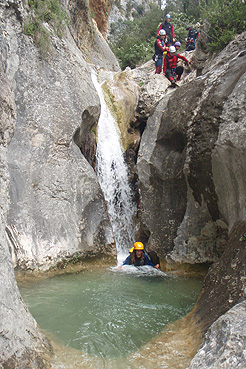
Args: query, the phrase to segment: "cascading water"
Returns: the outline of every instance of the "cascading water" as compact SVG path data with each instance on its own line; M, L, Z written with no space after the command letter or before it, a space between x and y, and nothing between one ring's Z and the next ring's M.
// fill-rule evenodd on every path
M97 163L96 168L98 177L106 202L116 244L118 265L128 253L128 249L132 246L134 241L133 230L133 218L136 208L132 201L131 190L128 181L127 167L123 156L123 152L120 140L120 136L118 127L105 102L101 85L98 83L96 74L92 72L92 80L98 93L101 105L101 112L98 124L98 138L96 159Z

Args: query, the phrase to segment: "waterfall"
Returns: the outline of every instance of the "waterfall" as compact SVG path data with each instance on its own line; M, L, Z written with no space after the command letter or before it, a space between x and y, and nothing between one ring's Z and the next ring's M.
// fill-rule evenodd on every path
M133 216L136 210L136 206L132 202L131 190L128 181L127 167L123 156L123 152L120 139L120 134L119 129L105 102L101 85L98 83L96 74L92 73L92 80L98 93L101 106L101 112L98 124L98 136L96 160L96 169L100 185L104 194L116 244L118 265L125 258L128 253L129 248L133 246L134 241L133 230Z

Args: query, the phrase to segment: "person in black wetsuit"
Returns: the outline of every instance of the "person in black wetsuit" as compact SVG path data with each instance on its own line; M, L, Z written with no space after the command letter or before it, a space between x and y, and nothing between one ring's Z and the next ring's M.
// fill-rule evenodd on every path
M144 247L143 243L139 242L135 242L134 245L133 249L129 250L130 251L130 255L127 257L123 263L123 265L131 265L138 266L149 265L157 269L160 267L160 264L156 264L152 263L147 255L144 251Z

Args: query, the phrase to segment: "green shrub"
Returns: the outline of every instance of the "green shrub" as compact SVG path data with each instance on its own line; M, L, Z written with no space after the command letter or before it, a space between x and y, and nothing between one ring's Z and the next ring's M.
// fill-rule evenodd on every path
M61 37L64 28L68 22L68 20L65 11L61 7L57 0L33 0L28 2L31 9L31 14L24 24L24 33L32 37L35 43L43 54L47 54L50 46L50 34L48 30L44 27L43 23L48 23L54 30L57 35Z
M134 68L139 64L143 63L151 59L154 52L154 45L156 38L159 25L164 19L164 14L158 6L151 6L150 11L146 12L144 16L140 18L135 18L134 21L120 21L111 25L110 37L111 41L110 46L118 59L122 70L128 66ZM172 13L172 22L175 27L175 34L176 40L178 40L182 43L183 49L185 46L185 38L187 35L186 27L195 23L194 17L190 17L183 13Z
M211 0L208 5L203 7L201 12L203 17L209 22L210 26L208 33L209 41L208 45L210 51L220 51L234 38L236 34L239 34L246 30L246 3L242 0L231 0L226 3L221 0Z

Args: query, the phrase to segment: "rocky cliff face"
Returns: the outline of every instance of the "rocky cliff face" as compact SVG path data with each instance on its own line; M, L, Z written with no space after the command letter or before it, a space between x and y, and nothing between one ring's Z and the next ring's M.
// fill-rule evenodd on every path
M24 18L25 12L20 3L15 3L15 7L7 7L1 7L5 21L1 44L5 67L5 71L9 84L13 86L16 106L16 125L15 132L8 149L7 157L10 174L10 191L11 199L7 231L9 242L12 249L15 265L22 266L33 269L38 267L47 268L58 260L78 252L84 255L97 254L99 250L108 253L113 242L111 230L105 208L103 197L95 173L78 148L82 142L74 143L73 136L76 130L88 126L84 112L90 110L95 124L98 118L100 110L99 101L90 77L90 70L68 30L62 41L53 33L53 46L48 58L39 58L39 52L33 44L32 39L24 35L22 29L23 24L18 20L16 7Z
M96 23L99 30L104 37L106 37L107 33L108 25L108 20L111 10L114 0L90 0L90 8L93 14Z
M244 65L245 59L244 50L245 35L242 35L223 52L219 55L214 63L206 67L205 73L200 77L182 86L162 101L148 122L142 138L139 154L138 169L140 183L142 218L142 229L148 240L149 245L154 248L165 257L180 262L198 263L215 261L220 257L227 244L227 235L235 223L243 219L244 207L241 200L246 196L242 183L244 176L244 166L241 161L234 158L246 149L238 137L244 136L245 117L244 98L245 69Z
M232 309L234 305L245 299L245 236L246 231L245 214L245 188L244 184L245 172L245 129L246 125L245 94L246 72L245 63L246 33L239 36L218 55L204 65L204 52L198 49L195 62L200 68L200 77L183 84L180 88L162 98L153 113L147 121L147 125L141 140L137 164L140 193L140 216L141 220L139 237L146 241L151 249L156 249L167 261L167 265L174 263L193 263L214 262L205 279L201 294L193 311L194 318L204 332L216 321L207 334L205 343L192 362L190 368L244 367L245 357L238 336L245 340L245 332L241 329L245 316L244 302ZM228 315L218 318L229 310ZM234 321L235 329L231 326Z
M97 2L90 2L91 10L89 6L89 1L85 0L79 1L75 0L71 0L65 4L68 8L71 21L69 27L72 35L77 45L81 51L86 62L93 64L98 67L103 67L108 70L120 71L120 67L118 62L101 33L98 31L101 30L104 32L106 19L101 15L104 10L104 7L110 6L109 3L103 1ZM95 19L99 22L97 24Z
M82 19L83 9L73 8L72 15L76 21L71 34L67 28L62 40L52 32L50 53L47 57L43 57L31 38L23 34L24 22L30 10L18 1L1 1L0 12L2 21L0 28L0 54L1 146L0 150L1 158L1 204L0 209L1 219L0 248L1 274L1 299L0 356L1 368L49 368L50 344L39 331L36 323L23 304L15 281L11 256L15 266L33 269L41 268L46 269L63 258L81 255L111 254L113 241L111 228L105 208L103 196L94 171L81 152L83 141L78 136L75 145L74 136L76 132L86 132L89 136L90 130L85 128L88 123L88 111L92 118L92 129L98 118L100 111L99 100L91 80L89 67L85 60L82 45L80 51L75 41L79 44L79 36L75 38L75 32L86 28L93 42L90 49L90 61L94 61L97 66L106 66L110 69L119 69L116 59L93 24L88 18ZM53 32L46 23L45 28Z
M42 368L44 369L49 367L48 357L51 353L51 348L48 342L38 329L37 324L27 310L23 303L15 280L10 251L6 240L5 227L7 220L7 214L9 206L9 176L6 155L9 143L14 132L17 111L14 98L14 93L5 72L5 64L1 53L0 60L0 78L1 82L0 93L0 114L1 118L0 135L0 156L1 160L0 173L0 186L1 190L0 205L0 273L0 298L1 302L0 313L0 364L1 368Z
M246 329L246 300L236 305L214 323L212 325L207 332L205 340L203 344L187 369L197 369L201 368L208 369L215 369L219 368L224 369L231 368L244 369L246 361L245 349Z

